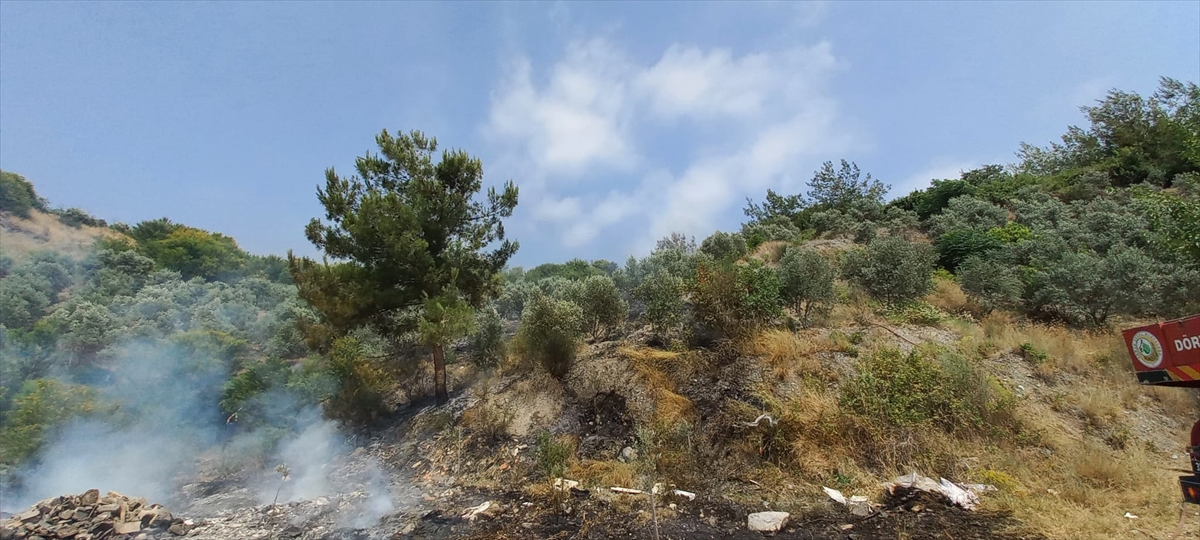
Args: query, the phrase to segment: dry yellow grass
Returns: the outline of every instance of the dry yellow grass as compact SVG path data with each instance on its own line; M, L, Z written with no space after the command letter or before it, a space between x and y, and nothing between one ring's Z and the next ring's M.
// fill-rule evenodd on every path
M789 331L773 329L762 332L751 341L748 348L750 354L763 356L777 379L788 380L795 374L803 375L820 373L822 366L816 353L836 350L828 338L822 337L815 332L795 333Z
M622 347L617 352L631 361L632 366L654 399L656 420L664 425L672 425L691 420L694 412L694 406L687 398L677 393L678 388L672 373L679 377L688 377L696 367L696 358L693 354L659 350L644 347L640 348Z
M750 254L750 257L760 259L769 265L773 265L778 263L789 243L785 241L769 241L763 243L756 247L754 251Z
M950 279L940 277L935 280L935 290L924 298L925 302L944 311L951 313L962 313L968 311L969 301L966 295L962 290L958 283Z
M572 461L569 465L567 472L567 477L580 482L584 488L597 487L634 487L637 483L637 470L632 464L615 461L586 460Z
M0 242L6 255L19 263L35 251L50 250L74 259L82 259L89 253L94 243L101 238L120 238L124 236L106 227L95 227L85 226L74 228L63 224L54 215L32 210L28 219L21 218L8 213L0 214Z

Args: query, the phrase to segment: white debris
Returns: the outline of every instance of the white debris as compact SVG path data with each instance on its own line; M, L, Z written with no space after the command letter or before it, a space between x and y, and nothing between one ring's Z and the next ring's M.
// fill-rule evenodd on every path
M686 498L690 501L694 501L696 497L696 493L676 489L671 492L675 495Z
M826 494L834 501L846 506L852 514L859 516L865 516L869 515L874 511L874 507L866 496L856 495L847 499L839 490L826 487L822 487Z
M848 504L848 501L844 495L838 490L827 487L823 487L823 489L828 496L833 500L843 505Z
M463 514L462 518L473 521L481 514L487 511L492 505L492 501L486 501L478 506L466 509L468 510Z
M786 512L773 512L760 512L749 514L747 521L747 526L750 531L765 532L776 532L782 529L787 524L790 514Z
M752 422L742 422L741 425L745 427L757 427L762 420L767 420L770 426L774 427L778 424L778 420L777 420L770 415L765 413L760 415Z
M994 486L975 484L959 485L941 477L937 483L931 478L913 472L911 474L899 477L892 482L884 484L885 489L893 495L899 490L917 490L944 496L951 503L968 510L975 510L979 503L979 494L998 490Z
M1139 519L1139 516L1133 514L1127 511L1124 515L1125 518L1132 519Z
M574 489L580 485L578 481L571 480L560 478L556 478L553 483L554 488L560 491L568 491Z
M641 494L645 493L641 490L621 487L610 487L610 490L617 493L635 495Z

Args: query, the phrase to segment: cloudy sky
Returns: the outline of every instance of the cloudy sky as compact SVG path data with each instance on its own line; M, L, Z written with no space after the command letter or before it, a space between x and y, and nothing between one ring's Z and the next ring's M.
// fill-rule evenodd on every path
M1010 163L1020 141L1045 144L1082 119L1078 109L1113 88L1150 93L1161 76L1200 81L1200 3L975 3L387 3L5 3L0 4L0 167L27 176L54 205L81 207L102 218L130 223L160 217L228 234L253 253L315 253L302 236L303 224L321 212L314 193L328 166L347 173L380 130L420 130L483 158L487 184L512 179L521 187L521 202L508 230L523 246L513 263L527 265L576 257L622 259L647 252L657 238L676 230L702 238L717 229L736 229L746 197L761 198L767 188L796 193L822 161L846 158L893 186L893 197L983 163Z

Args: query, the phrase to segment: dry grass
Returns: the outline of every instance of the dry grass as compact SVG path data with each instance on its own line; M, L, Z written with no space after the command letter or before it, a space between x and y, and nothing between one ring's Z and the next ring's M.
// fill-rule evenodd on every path
M968 312L969 301L966 295L956 281L942 277L938 277L935 281L935 290L925 297L924 301L929 304L946 312L955 314Z
M750 342L747 353L763 356L777 379L782 380L790 380L793 375L808 375L820 373L823 366L817 357L817 353L836 350L828 338L822 337L813 332L795 333L784 330L768 330L761 333Z
M749 257L761 259L765 263L769 265L773 265L778 263L789 243L785 241L770 241L762 243L753 250Z
M1164 413L1168 416L1188 422L1200 415L1200 390L1189 388L1151 387L1138 387L1138 390L1145 391L1156 401L1160 404Z
M1106 387L1084 387L1078 392L1071 395L1075 405L1081 416L1089 426L1097 428L1106 428L1116 420L1122 409L1122 404L1119 394Z
M106 227L95 227L85 226L74 228L61 223L56 216L35 210L31 210L29 219L21 218L5 212L0 219L0 239L5 255L13 259L18 264L31 254L38 251L51 250L74 259L82 259L88 254L96 241L104 237L117 238L124 236Z
M567 472L567 477L580 482L584 488L598 487L633 487L637 485L638 477L637 470L633 464L616 461L581 460L570 463Z
M654 399L656 421L665 425L671 425L693 420L695 406L685 397L678 394L678 388L675 377L689 377L698 367L698 356L690 353L680 353L647 348L636 348L624 347L618 350L619 354L629 359L638 376Z

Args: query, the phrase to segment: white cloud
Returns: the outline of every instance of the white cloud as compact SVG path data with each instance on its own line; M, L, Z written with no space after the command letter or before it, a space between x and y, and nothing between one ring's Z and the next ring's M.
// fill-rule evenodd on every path
M701 236L715 230L719 218L743 203L746 196L760 197L767 187L795 186L795 175L807 175L827 154L845 150L854 144L852 134L838 130L838 107L825 88L839 65L828 43L773 51L759 51L739 56L726 49L705 50L691 45L672 44L654 63L636 64L605 40L572 43L540 84L528 60L516 60L510 76L494 96L486 131L504 151L500 162L524 161L521 168L537 181L523 185L522 193L536 201L531 218L556 232L565 248L590 244L612 227L634 221L645 226L623 228L640 231L637 237L621 239L632 249L643 250L673 230ZM688 163L667 163L655 158L658 137L674 133L684 140L692 126L716 123L717 141L706 143L705 151L684 148L699 157ZM578 177L586 177L594 183L579 185ZM598 177L628 185L597 182Z
M497 139L513 139L523 144L526 155L540 173L574 175L590 167L620 167L630 165L635 159L627 139L626 76L620 71L626 66L614 49L600 39L572 45L563 61L555 66L548 85L542 89L535 87L531 66L527 58L513 61L511 76L499 93L493 97L488 133Z

